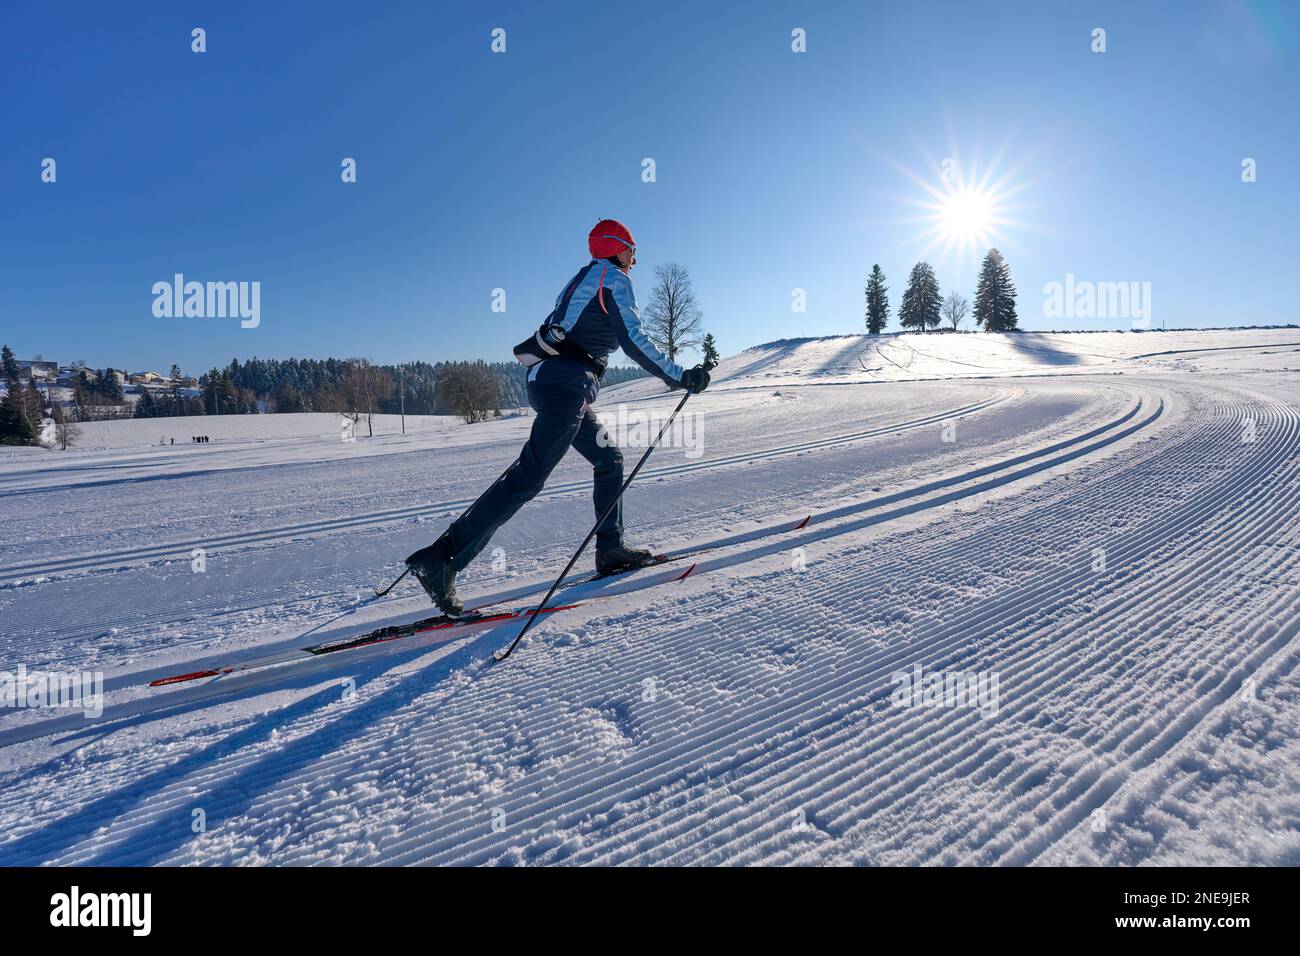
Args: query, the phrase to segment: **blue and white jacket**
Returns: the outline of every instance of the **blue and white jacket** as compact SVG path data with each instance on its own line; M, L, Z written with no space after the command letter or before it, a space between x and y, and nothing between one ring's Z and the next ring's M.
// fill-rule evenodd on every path
M555 308L546 323L563 327L566 339L601 360L620 346L628 357L673 388L683 387L684 368L669 360L648 338L642 328L639 311L629 275L606 259L594 259L574 276L557 298Z

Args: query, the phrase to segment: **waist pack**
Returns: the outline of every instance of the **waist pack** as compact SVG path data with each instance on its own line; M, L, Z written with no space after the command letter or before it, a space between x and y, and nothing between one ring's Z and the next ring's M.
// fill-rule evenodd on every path
M543 324L535 334L514 347L513 354L520 363L529 368L549 358L564 356L579 362L595 374L598 379L602 378L607 364L606 359L598 359L580 347L568 340L562 327L557 325Z

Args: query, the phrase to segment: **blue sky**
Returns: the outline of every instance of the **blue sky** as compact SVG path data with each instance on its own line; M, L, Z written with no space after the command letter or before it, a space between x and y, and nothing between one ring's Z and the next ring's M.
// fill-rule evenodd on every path
M503 358L543 318L560 287L586 259L585 233L601 215L628 222L641 248L633 279L644 304L655 264L675 260L690 268L706 323L726 355L768 339L862 330L862 284L873 261L885 268L895 310L909 269L924 252L944 288L972 294L977 263L970 252L928 247L918 210L946 157L1005 192L998 242L1020 291L1021 327L1129 328L1130 319L1055 321L1041 315L1047 281L1149 282L1156 327L1292 322L1300 199L1296 6L1255 0L1192 3L819 3L257 3L9 4L0 15L3 145L0 149L0 337L22 356L140 369L179 363L190 373L245 357L365 356L378 361ZM189 279L261 282L261 325L251 330L230 319L154 317L151 286L179 271ZM358 183L339 181L343 156L358 160ZM190 52L192 27L207 29L208 53ZM507 53L490 52L492 28L506 29ZM39 181L44 157L57 160L57 183ZM1242 158L1257 160L1258 182L1241 182ZM807 53L791 52L793 28L807 30ZM1093 28L1106 29L1107 52L1090 51ZM506 289L507 312L492 312L492 289ZM807 311L791 311L792 289L806 289ZM643 158L655 159L657 182L641 182Z

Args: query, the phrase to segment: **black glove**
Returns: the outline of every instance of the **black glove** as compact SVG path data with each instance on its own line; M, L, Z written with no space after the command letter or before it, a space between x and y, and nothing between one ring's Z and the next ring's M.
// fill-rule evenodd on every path
M708 366L701 364L684 372L682 384L688 391L697 394L704 391L710 383L710 375Z

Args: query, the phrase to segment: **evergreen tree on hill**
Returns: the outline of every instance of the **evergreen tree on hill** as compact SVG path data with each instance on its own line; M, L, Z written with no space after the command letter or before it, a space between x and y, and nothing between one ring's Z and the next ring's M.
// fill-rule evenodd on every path
M900 303L899 314L900 325L906 328L914 328L923 331L938 326L940 322L942 301L937 281L932 267L927 262L919 262L913 268L910 274L907 288Z
M973 312L975 322L987 331L995 332L1016 331L1018 322L1015 303L1016 289L1012 282L1007 264L997 249L990 249L982 263L976 291Z
M889 308L887 296L888 288L884 285L885 276L879 265L874 264L865 290L866 310L866 326L869 334L878 334L883 331L887 324L889 315Z
M711 363L715 366L719 360L719 355L714 337L711 332L705 335L702 345L703 357L705 363Z

